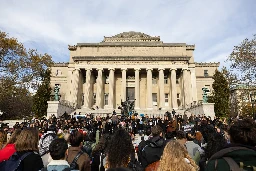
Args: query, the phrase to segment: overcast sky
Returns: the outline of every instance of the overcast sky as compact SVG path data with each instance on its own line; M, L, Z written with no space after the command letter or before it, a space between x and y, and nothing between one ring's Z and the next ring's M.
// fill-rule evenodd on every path
M20 42L24 43L27 48L33 48L37 49L42 53L46 53L50 54L55 62L68 62L69 58L68 44L73 45L77 43L94 43L101 42L104 36L112 36L125 31L139 31L154 36L160 36L162 41L169 43L184 43L196 45L195 58L196 62L221 62L221 66L225 65L224 60L231 52L234 45L238 45L244 38L252 38L253 34L256 34L256 0L68 0L0 0L0 30L7 32L11 37L17 37Z

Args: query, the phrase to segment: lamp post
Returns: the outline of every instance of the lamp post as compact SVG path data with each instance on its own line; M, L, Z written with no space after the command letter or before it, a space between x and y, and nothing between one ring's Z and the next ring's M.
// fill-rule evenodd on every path
M250 92L250 97L252 105L252 112L253 118L255 121L256 118L254 108L254 104L256 100L256 92L252 92L251 94Z

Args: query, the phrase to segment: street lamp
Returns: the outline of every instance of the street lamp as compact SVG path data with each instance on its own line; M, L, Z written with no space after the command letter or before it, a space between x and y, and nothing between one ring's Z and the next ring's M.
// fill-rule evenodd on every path
M252 92L251 94L250 92L250 97L252 105L252 110L253 118L255 121L256 118L254 110L254 104L256 100L256 92Z

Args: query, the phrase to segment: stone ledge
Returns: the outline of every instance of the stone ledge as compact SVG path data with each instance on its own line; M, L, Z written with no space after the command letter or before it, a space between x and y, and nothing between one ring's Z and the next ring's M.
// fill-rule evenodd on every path
M187 56L186 57L182 56L179 57L179 56L144 56L109 56L75 56L73 57L72 57L74 61L186 61L190 60L191 57Z

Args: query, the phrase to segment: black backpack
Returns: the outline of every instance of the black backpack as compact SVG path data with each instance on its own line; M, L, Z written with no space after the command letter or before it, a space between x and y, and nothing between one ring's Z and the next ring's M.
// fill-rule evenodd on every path
M137 159L134 159L133 161L132 159L128 165L129 168L133 171L144 171L144 169Z
M20 165L22 161L23 160L29 155L33 153L34 152L28 152L24 154L21 156L20 156L15 152L9 159L0 163L0 170L3 171L22 171L20 167Z

